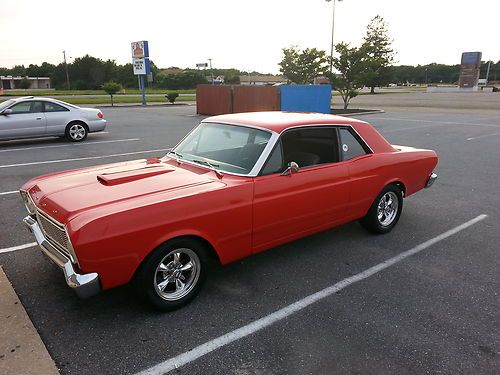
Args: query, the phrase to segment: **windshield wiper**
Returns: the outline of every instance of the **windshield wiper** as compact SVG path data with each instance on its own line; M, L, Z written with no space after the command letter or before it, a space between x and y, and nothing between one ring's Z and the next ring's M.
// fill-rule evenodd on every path
M213 164L206 160L196 159L194 159L191 161L199 164L204 165L211 167L218 176L221 177L223 176L223 173L219 170L218 169L220 166L216 164Z
M183 155L179 153L178 153L175 151L172 150L168 152L172 154L173 154L179 158L177 159L176 160L180 165L180 160L178 159L183 159Z

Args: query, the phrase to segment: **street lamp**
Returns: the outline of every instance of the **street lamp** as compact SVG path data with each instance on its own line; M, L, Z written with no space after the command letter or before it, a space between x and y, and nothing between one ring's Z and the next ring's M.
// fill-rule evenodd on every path
M62 51L64 58L65 69L67 84L67 90L70 90L70 86L69 75L67 62L66 57L66 51Z
M214 80L214 76L212 66L212 58L208 58L209 62L210 72L211 70L211 75L212 85L216 84L215 83Z
M333 72L333 61L334 41L334 36L335 16L335 10L336 0L333 0L332 17L332 25L331 40L331 44L330 63L330 72ZM328 2L332 1L332 0L325 0ZM343 0L339 0L339 2Z

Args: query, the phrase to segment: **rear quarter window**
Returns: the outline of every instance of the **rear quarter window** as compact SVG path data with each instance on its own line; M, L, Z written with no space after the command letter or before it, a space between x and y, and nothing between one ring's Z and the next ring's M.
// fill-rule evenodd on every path
M349 129L345 128L339 129L340 141L340 148L342 160L350 160L359 156L364 155L368 153L365 149L365 145L364 147L357 138Z

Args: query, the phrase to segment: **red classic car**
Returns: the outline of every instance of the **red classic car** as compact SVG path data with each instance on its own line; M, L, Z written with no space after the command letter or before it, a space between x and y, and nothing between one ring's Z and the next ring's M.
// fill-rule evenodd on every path
M197 294L206 276L208 265L212 260L224 264L331 227L357 220L372 233L386 233L395 226L401 214L403 199L432 184L437 177L433 172L438 160L434 151L391 145L367 122L337 116L299 113L262 112L216 116L205 119L164 157L98 166L40 176L26 183L20 191L29 212L24 221L47 256L63 269L67 284L83 297L133 281L158 309L169 310L184 305Z

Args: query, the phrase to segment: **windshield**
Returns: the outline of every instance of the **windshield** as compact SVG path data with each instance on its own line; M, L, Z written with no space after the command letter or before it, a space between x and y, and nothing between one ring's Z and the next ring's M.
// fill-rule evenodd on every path
M6 101L5 101L1 103L0 104L0 111L4 110L6 108L12 104L16 102L15 101L11 99Z
M186 160L210 167L217 170L241 174L247 174L251 171L267 144L271 136L270 132L252 128L241 126L213 123L201 123L198 127L193 130L184 140L169 153L169 156L174 157L180 161Z

